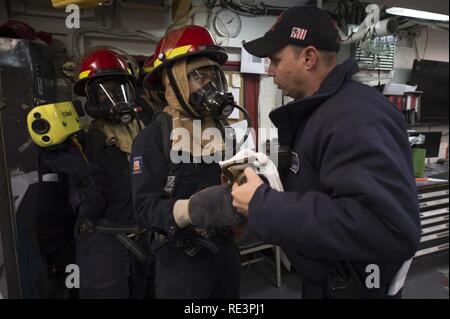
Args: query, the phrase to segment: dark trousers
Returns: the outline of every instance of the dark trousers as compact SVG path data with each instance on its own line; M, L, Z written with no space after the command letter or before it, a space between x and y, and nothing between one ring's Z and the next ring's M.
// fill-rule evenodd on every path
M231 237L223 237L217 236L212 239L219 249L219 253L215 254L205 247L193 257L186 254L182 248L175 247L173 243L168 242L155 251L156 263L156 269L155 288L156 298L171 299L236 299L239 297L240 283L240 260L238 250Z
M151 299L155 298L154 288L155 272L155 262L154 257L151 253L151 234L146 232L137 236L136 244L148 255L148 259L145 263L132 254L130 256L131 260L130 269L130 298L135 299Z
M306 280L303 280L302 285L302 299L326 299L324 287L325 285ZM362 292L362 299L402 299L402 289L394 296L387 296L388 286L383 286L378 289L370 289L364 288Z
M112 234L93 233L83 234L77 239L76 250L77 263L80 270L80 290L79 297L82 299L116 299L129 298L129 267L130 261L129 256L129 252Z

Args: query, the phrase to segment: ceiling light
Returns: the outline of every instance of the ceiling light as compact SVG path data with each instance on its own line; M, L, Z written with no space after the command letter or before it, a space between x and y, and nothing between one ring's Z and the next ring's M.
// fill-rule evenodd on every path
M430 20L441 21L449 22L449 16L447 15L440 14L424 11L410 9L397 7L392 7L385 10L389 14L408 17L415 18Z

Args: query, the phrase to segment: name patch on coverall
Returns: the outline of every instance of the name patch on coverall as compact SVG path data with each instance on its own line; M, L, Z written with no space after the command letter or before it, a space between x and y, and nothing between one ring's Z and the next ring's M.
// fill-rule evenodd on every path
M132 174L134 175L137 174L141 174L142 172L142 167L143 161L142 156L138 156L140 157L134 157L133 160Z
M167 180L166 182L165 189L164 187L165 192L170 193L173 191L175 185L175 181L176 177L174 176L167 176Z

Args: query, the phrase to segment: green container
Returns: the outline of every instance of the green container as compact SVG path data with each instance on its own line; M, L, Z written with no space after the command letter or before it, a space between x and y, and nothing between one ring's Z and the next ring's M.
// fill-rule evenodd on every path
M425 166L426 150L427 149L415 146L412 149L413 160L414 174L416 178L421 178L425 177Z

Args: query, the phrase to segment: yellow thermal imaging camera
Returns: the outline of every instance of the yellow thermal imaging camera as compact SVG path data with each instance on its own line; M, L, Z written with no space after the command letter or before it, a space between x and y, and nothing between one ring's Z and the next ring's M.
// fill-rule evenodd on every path
M73 134L81 130L77 112L72 102L70 101L57 103L38 106L32 109L27 116L27 124L29 133L33 141L40 147L48 147L60 144L68 139Z

